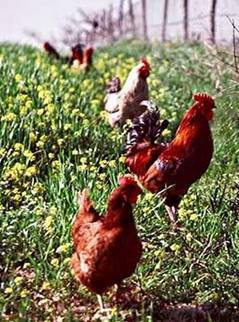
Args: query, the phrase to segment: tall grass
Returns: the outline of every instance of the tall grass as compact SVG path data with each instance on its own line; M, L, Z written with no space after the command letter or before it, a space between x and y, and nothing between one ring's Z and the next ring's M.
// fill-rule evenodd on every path
M130 301L128 305L122 304L118 313L112 313L111 321L123 321L131 316L140 321L152 321L160 303L183 302L196 304L210 301L219 304L238 305L239 266L238 181L239 130L238 95L239 84L233 81L232 70L218 61L207 49L199 45L183 45L147 46L137 43L122 43L113 47L99 50L95 55L94 66L88 74L78 73L52 61L39 50L29 47L1 44L0 49L0 170L0 305L3 319L11 318L17 321L45 321L60 317L67 321L91 321L96 310L95 297L75 281L69 266L72 250L70 230L77 209L75 196L77 191L89 187L97 210L103 213L109 193L116 186L118 174L126 172L121 156L124 133L110 128L103 110L104 87L111 75L117 74L123 81L129 71L142 55L146 55L151 59L152 71L149 81L151 97L160 107L162 117L170 121L169 131L165 132L165 141L172 138L183 114L191 104L192 92L204 91L216 96L217 107L212 128L215 148L213 160L206 174L190 188L180 207L180 222L183 230L179 232L172 231L160 199L146 192L134 211L140 235L144 244L144 254L136 273L125 283ZM107 294L104 299L110 306L111 295Z

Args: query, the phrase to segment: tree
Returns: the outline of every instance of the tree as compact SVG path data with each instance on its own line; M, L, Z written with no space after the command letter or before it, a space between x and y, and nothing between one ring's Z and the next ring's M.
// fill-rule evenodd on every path
M146 0L142 0L142 10L143 24L143 28L144 40L148 40L147 27L147 19L146 4Z
M164 0L164 4L163 17L162 34L162 40L163 42L166 41L166 27L167 23L168 9L168 0Z
M188 39L188 0L183 0L183 4L184 18L184 41L187 41Z
M217 0L212 0L210 14L210 20L211 24L210 22L211 28L211 40L214 45L215 43L215 30L216 14L216 10Z
M129 0L129 13L131 24L132 32L134 38L136 35L135 19L134 12L133 4L132 0Z

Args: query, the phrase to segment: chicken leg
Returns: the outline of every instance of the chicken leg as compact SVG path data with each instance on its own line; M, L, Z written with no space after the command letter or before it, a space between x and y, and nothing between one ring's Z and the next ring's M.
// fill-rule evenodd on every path
M177 208L174 206L168 207L170 206L165 205L167 206L165 206L171 221L174 225L176 224L177 220Z

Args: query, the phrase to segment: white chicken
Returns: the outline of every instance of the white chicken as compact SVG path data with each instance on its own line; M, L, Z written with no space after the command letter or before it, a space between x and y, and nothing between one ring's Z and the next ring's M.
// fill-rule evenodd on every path
M113 127L119 127L123 125L127 119L133 119L141 114L145 111L146 107L144 104L139 104L143 101L149 99L149 93L148 89L147 78L150 73L150 66L148 62L145 58L142 58L139 64L132 69L129 74L124 86L120 90L120 83L119 78L115 78L110 82L107 90L107 94L104 101L105 103L105 109L108 114L109 123Z

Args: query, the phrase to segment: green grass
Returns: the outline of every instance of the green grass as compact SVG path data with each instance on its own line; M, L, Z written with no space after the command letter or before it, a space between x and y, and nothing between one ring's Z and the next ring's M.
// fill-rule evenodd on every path
M54 63L40 51L34 48L4 44L0 46L0 262L0 308L3 320L9 318L15 321L51 321L56 317L63 317L63 321L91 321L97 309L96 297L75 281L69 266L69 260L72 253L70 230L77 208L75 195L78 190L88 187L97 209L103 213L109 193L117 184L118 175L126 172L121 157L123 134L109 127L102 108L105 84L111 75L117 74L124 80L128 72L143 54L152 58L152 73L149 79L151 97L160 107L162 116L171 122L165 139L170 141L183 114L191 104L192 92L204 91L216 96L217 107L212 128L215 147L214 156L207 172L198 182L191 187L180 208L180 224L184 229L179 232L171 229L165 209L159 198L146 193L135 208L135 216L140 235L144 244L144 254L135 274L125 282L126 293L130 300L123 301L117 313L113 312L108 321L161 321L165 315L165 304L190 303L196 305L211 301L221 307L238 305L239 295L239 225L238 221L239 201L238 189L239 185L238 163L239 147L239 109L238 96L239 84L233 80L233 71L226 65L222 65L205 47L198 45L147 45L136 43L120 43L112 47L99 50L95 56L95 67L87 74L74 73L66 66ZM105 296L106 304L110 305L111 296L109 292Z

